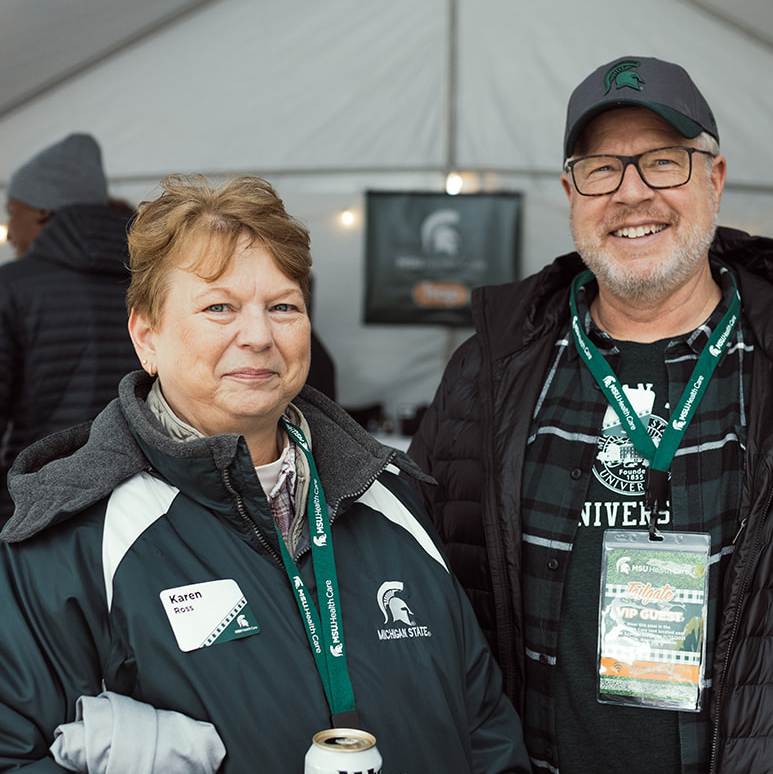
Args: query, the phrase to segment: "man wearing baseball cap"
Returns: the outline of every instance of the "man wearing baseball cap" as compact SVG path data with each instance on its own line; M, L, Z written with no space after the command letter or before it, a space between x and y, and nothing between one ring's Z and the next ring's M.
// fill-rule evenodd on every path
M716 225L726 173L715 118L704 96L683 67L651 57L623 56L599 67L575 89L568 103L561 182L569 200L575 252L561 257L534 276L512 284L475 290L472 301L477 333L456 351L409 452L440 484L419 491L445 541L452 567L467 590L505 674L507 690L520 712L534 770L564 774L680 772L769 772L773 730L773 616L769 615L773 569L773 293L773 241Z
M100 146L89 133L73 133L36 153L13 173L7 185L8 237L17 258L0 266L0 526L12 515L13 506L6 484L6 475L19 450L45 435L93 418L114 395L121 376L139 366L128 333L124 295L129 282L126 230L133 209L109 199Z

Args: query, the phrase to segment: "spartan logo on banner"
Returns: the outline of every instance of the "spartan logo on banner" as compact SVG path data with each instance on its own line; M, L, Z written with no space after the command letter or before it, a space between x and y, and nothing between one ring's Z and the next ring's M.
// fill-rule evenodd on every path
M472 326L470 299L472 289L480 285L498 284L516 279L519 260L521 193L468 194L452 195L442 193L369 191L367 197L366 283L365 323L383 323L438 324L456 326Z

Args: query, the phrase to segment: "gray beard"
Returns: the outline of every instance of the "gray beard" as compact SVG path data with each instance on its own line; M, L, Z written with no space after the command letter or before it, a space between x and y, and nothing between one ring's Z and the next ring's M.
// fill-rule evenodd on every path
M695 269L707 252L712 242L716 228L718 215L716 211L711 226L705 229L697 225L683 228L678 241L669 254L663 256L661 260L646 273L614 261L610 255L599 246L599 240L591 238L575 240L576 248L586 266L595 274L600 283L616 297L639 303L653 303L666 298L685 283L694 273Z

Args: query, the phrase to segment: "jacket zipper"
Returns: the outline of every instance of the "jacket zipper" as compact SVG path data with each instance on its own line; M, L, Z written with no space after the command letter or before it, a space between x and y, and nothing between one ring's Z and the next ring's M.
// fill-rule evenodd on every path
M722 694L729 665L732 659L736 636L740 622L741 612L753 562L749 561L745 569L741 589L735 611L727 653L715 694L714 705L715 712L712 735L711 752L709 774L716 774L718 765L717 754L718 754L720 714ZM755 556L760 547L760 537L773 501L773 489L768 494L767 502L758 526L755 538L754 546L751 556ZM744 519L733 542L737 541L746 524Z
M222 477L225 487L234 500L240 517L249 527L262 547L281 565L283 564L281 557L260 531L254 520L247 514L243 499L237 490L233 487L228 469L222 469ZM339 503L348 498L355 500L366 492L374 482L378 476L391 461L394 455L392 455L377 475L353 493L341 497ZM298 558L311 549L309 544L298 553ZM330 520L332 524L333 518L331 510Z
M363 495L372 485L378 477L386 468L391 462L395 455L393 453L387 460L383 467L379 470L377 474L360 488L353 493L348 494L341 497L335 509L329 509L329 517L331 525L334 520L333 512L338 510L338 507L343 501L348 499L355 500ZM311 549L309 543L296 553L298 559Z
M250 528L260 544L278 564L282 565L282 560L279 554L263 535L255 522L247 513L242 497L232 484L229 471L226 469L222 469L222 479L227 490L234 500L240 517Z

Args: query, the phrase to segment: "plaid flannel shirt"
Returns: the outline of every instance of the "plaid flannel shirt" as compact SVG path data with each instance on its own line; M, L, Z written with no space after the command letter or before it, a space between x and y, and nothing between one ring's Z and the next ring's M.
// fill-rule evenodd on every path
M569 325L555 345L555 357L534 412L524 472L524 573L526 668L525 735L536 770L558 772L553 691L564 581L577 527L585 504L603 418L608 402L576 351ZM672 462L670 507L672 518L668 530L707 532L711 538L708 612L706 677L710 693L711 657L724 571L737 529L745 442L747 391L750 380L752 339L742 317L712 377L701 402ZM700 354L729 305L734 288L727 270L713 265L715 275L723 290L723 299L704 326L669 342L666 357L670 406L676 407ZM710 744L707 694L701 713L679 713L682 774L698 774L707 771ZM578 295L578 310L588 335L615 370L618 352L612 339L593 323L589 310L588 285ZM610 729L610 739L625 740L625 729ZM588 572L600 573L601 558Z
M291 525L295 517L295 488L296 482L295 445L292 439L288 439L288 446L283 453L281 464L276 483L270 492L266 493L274 520L279 528L282 536L287 540Z

